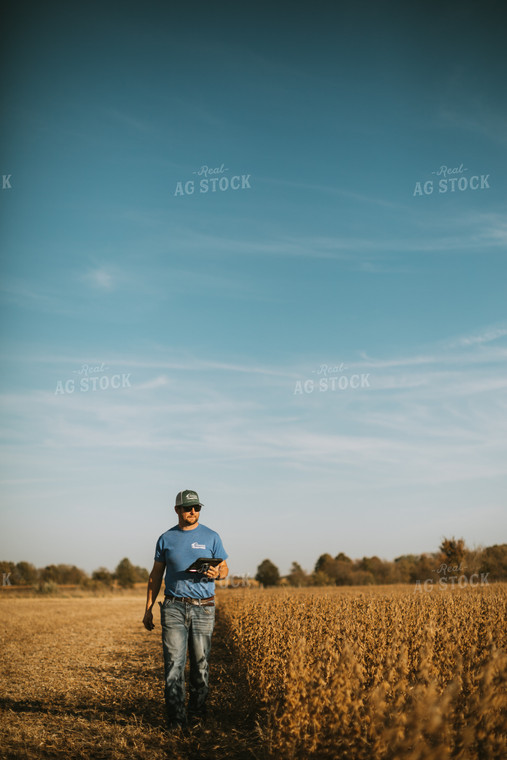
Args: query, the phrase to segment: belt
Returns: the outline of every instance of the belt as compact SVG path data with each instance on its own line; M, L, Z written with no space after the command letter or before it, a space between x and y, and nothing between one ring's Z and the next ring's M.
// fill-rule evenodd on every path
M165 599L181 602L185 602L192 605L201 606L210 606L215 604L214 600L214 596L202 599L185 597L179 597L175 596L165 595Z

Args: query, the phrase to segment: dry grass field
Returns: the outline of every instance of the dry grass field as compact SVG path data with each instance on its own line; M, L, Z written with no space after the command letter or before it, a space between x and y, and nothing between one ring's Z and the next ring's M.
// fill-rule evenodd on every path
M334 758L344 760L504 760L507 756L507 724L506 585L496 585L415 593L413 587L393 587L272 590L240 589L220 591L211 662L210 721L187 736L175 736L164 733L162 657L159 626L150 634L141 625L144 601L141 595L97 598L0 598L0 633L2 652L0 671L0 758L66 758L213 760Z
M211 710L210 724L187 737L167 735L164 731L163 670L159 619L155 631L148 633L141 624L145 595L95 598L0 598L0 639L2 655L0 666L0 758L39 758L121 760L157 760L169 757L176 759L251 758L256 741L242 685L234 671L230 655L225 645L222 622L218 620L215 630L213 651L212 690L209 701Z

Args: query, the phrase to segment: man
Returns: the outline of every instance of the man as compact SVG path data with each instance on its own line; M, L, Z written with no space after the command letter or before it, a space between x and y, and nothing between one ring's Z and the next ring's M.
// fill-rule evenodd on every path
M220 537L216 532L199 523L201 505L197 492L190 490L183 490L177 494L174 508L178 516L178 524L161 535L156 546L155 559L148 583L146 607L143 623L146 629L150 631L154 628L152 609L160 589L165 570L165 600L160 604L165 677L165 697L167 724L170 729L187 726L187 717L185 711L185 665L188 644L190 672L188 719L192 724L205 719L209 672L208 660L215 617L214 582L228 576L227 556ZM218 565L205 567L202 572L188 572L188 567L198 558L218 558L222 560Z

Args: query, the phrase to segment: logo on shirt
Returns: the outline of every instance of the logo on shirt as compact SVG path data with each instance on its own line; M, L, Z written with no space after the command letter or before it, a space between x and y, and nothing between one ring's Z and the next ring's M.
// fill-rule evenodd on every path
M194 549L206 549L206 546L198 543L196 542L195 542L190 546Z

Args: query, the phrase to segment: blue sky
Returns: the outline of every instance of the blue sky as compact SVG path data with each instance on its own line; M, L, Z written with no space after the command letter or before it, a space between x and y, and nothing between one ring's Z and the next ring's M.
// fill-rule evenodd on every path
M295 559L309 571L321 553L393 557L436 549L443 536L463 536L470 547L506 541L507 383L506 215L507 71L501 2L386 3L368 2L299 4L194 3L187 7L165 2L9 3L3 57L0 202L2 263L1 332L2 463L0 556L8 560L114 567L123 556L149 568L157 537L174 522L172 504L178 490L195 487L206 506L201 521L221 532L232 572L252 574L267 556L285 573Z

